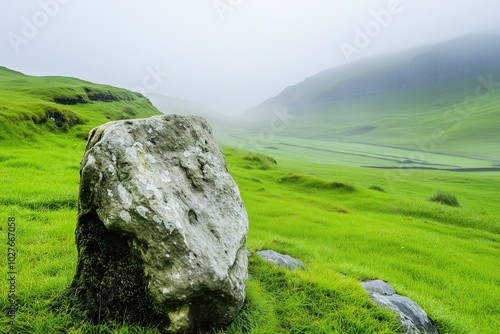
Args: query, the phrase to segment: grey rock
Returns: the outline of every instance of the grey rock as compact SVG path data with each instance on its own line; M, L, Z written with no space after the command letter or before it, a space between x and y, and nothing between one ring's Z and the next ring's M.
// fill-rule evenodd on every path
M285 267L292 270L299 269L305 269L304 263L299 260L292 258L291 256L282 254L272 250L262 250L255 253L263 259L267 261L275 264L279 266Z
M200 117L169 115L139 120L128 120L108 123L91 131L81 166L79 213L76 235L78 254L77 271L72 285L86 306L90 319L96 322L109 320L161 324L163 331L170 333L190 332L229 324L241 310L246 296L247 268L246 241L248 226L248 218L237 186L227 170L225 158L207 122Z
M396 294L396 292L392 286L388 283L384 281L380 280L370 280L372 281L367 281L361 282L361 284L365 291L375 292L382 295L392 295Z
M420 306L410 299L406 297L398 295L391 285L384 281L378 280L361 282L362 287L367 291L375 304L385 307L398 315L398 318L405 331L404 334L417 334L422 333L435 334L439 333L428 317L424 310L421 309Z

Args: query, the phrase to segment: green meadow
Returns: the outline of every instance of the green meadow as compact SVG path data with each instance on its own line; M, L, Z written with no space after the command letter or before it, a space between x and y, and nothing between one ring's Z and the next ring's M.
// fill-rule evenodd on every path
M365 279L381 279L389 281L399 293L413 299L427 312L441 333L497 333L500 323L500 209L499 203L500 174L496 172L456 172L429 170L387 170L363 168L306 155L271 148L263 155L229 146L223 146L230 172L239 186L250 220L247 248L252 252L263 249L272 249L300 259L308 266L306 270L290 271L275 267L252 256L250 260L246 303L243 311L231 326L214 332L223 333L399 333L401 329L393 315L370 302L358 282ZM91 128L109 120L151 116L159 112L142 96L127 91L66 78L34 78L0 68L0 228L1 277L0 312L8 314L10 306L7 295L8 217L16 218L16 288L17 316L13 327L6 317L0 317L0 332L37 333L156 333L155 328L144 328L137 324L112 323L97 325L88 323L78 301L68 289L74 275L77 257L74 239L78 199L79 163L85 149L86 135ZM453 207L428 200L439 191L446 191L457 197L460 206ZM456 156L457 161L444 163L463 166L466 158ZM339 145L335 150L354 150L360 148ZM388 148L387 155L398 155Z

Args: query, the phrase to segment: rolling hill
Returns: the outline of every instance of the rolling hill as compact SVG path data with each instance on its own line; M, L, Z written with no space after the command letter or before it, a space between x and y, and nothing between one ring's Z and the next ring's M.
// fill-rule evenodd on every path
M432 46L427 46L401 53L362 60L324 71L284 90L278 95L249 110L241 116L249 125L245 130L233 135L241 140L264 129L269 132L274 110L286 109L293 117L289 122L272 133L272 140L261 140L253 145L256 150L281 156L292 157L298 150L318 161L337 162L350 165L395 168L435 168L439 169L490 168L500 164L500 151L497 144L500 140L500 36L475 35Z
M0 66L0 141L23 142L38 142L41 137L52 134L66 134L84 139L91 128L111 120L147 117L160 114L147 98L138 93L105 85L100 85L73 78L61 77L39 77L29 76Z

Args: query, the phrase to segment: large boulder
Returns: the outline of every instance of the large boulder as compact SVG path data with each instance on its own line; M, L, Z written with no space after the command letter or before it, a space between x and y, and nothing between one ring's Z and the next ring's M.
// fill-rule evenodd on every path
M127 120L108 123L91 131L81 166L78 222L76 230L76 240L78 251L78 265L72 286L82 301L91 320L96 323L110 320L133 323L152 324L169 333L184 333L228 324L236 317L244 304L247 275L246 239L248 227L248 218L236 184L228 172L224 156L205 119L192 116L166 115L139 120Z

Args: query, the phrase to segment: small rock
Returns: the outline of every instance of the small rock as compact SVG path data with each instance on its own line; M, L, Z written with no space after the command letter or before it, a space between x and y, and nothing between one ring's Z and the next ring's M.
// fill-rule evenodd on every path
M382 295L392 295L396 294L396 292L392 286L388 283L384 281L380 280L373 280L371 281L367 281L361 282L361 284L365 291L374 292L378 293Z
M267 261L275 264L279 266L285 267L291 270L300 269L305 269L305 265L302 261L292 258L291 256L282 254L272 250L262 250L255 253L263 259Z
M404 334L417 334L422 333L433 334L437 334L438 332L436 328L423 310L413 301L407 297L398 295L391 285L385 281L377 280L361 282L363 289L368 292L372 301L376 304L384 307L399 315L398 316L399 320L405 331Z

